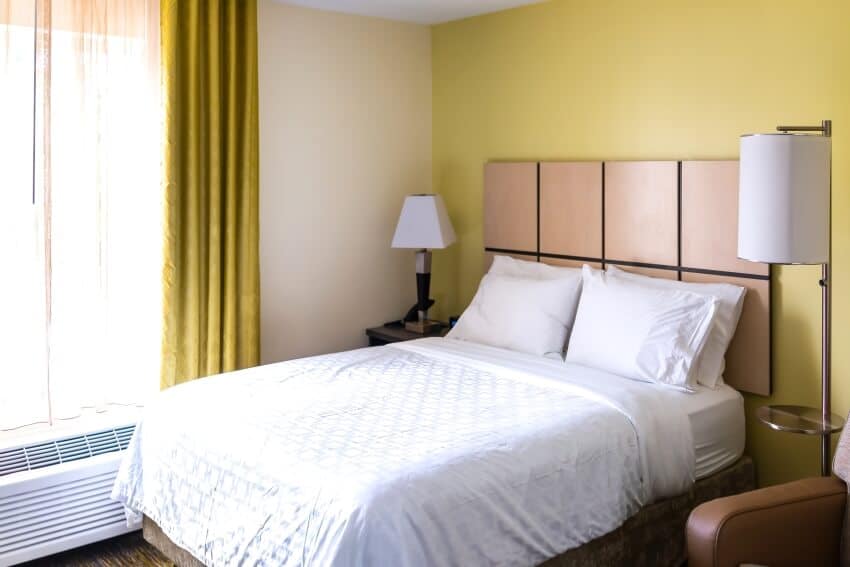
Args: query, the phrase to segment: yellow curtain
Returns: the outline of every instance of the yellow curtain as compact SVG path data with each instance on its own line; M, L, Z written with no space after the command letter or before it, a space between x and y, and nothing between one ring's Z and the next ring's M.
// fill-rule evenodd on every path
M256 365L259 361L258 153L257 0L160 1L165 122L165 240L163 277L164 295L164 322L161 385L163 389L194 378Z

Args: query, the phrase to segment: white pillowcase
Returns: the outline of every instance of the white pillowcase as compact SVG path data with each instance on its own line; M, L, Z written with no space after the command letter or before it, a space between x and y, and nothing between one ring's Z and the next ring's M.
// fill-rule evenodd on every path
M470 341L542 356L562 353L572 319L581 289L581 278L532 279L489 273L483 277L475 296L454 327L447 336L456 339Z
M582 269L577 268L553 266L541 262L520 260L509 256L495 255L488 274L512 276L540 280L566 279L572 281L580 292L582 281ZM576 293L573 301L569 303L565 317L567 328L566 338L568 342L574 322L580 294ZM563 348L568 348L566 341Z
M608 266L607 271L614 276L654 287L660 289L681 290L717 298L717 310L712 328L704 348L699 357L696 367L696 377L699 384L713 389L722 383L722 375L725 369L725 354L734 335L742 310L747 288L727 283L704 283L686 282L656 278L626 272L614 266Z
M521 260L509 256L497 255L493 257L493 261L488 273L493 274L505 275L533 279L547 279L576 278L581 280L582 272L581 268L576 268L553 266L542 262Z
M565 361L596 368L634 379L664 384L690 391L696 383L694 370L694 364L706 341L715 316L717 299L680 290L664 290L640 284L583 266L583 289Z

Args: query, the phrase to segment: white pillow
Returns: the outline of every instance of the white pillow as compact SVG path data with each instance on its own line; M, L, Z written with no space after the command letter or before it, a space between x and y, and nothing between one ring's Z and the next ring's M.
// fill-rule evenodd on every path
M447 336L454 339L465 340L542 356L555 353L561 356L580 294L581 278L564 278L545 280L523 278L488 273L482 279L477 292L470 305Z
M623 271L614 266L610 266L606 269L614 276L662 289L681 290L715 297L718 301L715 319L707 341L696 365L696 376L699 384L713 389L722 383L722 375L725 368L725 354L734 335L742 310L747 288L727 283L705 283L685 282L644 276Z
M495 255L488 273L492 274L504 275L534 279L545 279L576 278L581 280L582 269L578 268L562 267L549 265L541 262L521 260L509 256Z
M567 279L573 281L580 291L582 279L582 269L569 267L553 266L541 262L521 260L509 256L495 255L488 274L512 276L540 280ZM575 301L571 302L566 313L567 333L567 341L569 340L580 295L576 294ZM567 348L568 342L563 346Z
M716 310L717 299L684 291L658 289L596 271L584 266L583 271L583 289L565 361L593 367L634 379L665 384L690 391L696 383L694 364L704 345L710 330Z

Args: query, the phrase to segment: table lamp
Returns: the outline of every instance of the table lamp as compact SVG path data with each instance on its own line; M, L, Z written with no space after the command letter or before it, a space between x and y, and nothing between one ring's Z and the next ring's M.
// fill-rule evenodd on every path
M822 268L821 280L822 312L821 409L790 405L761 407L757 414L761 421L777 430L821 436L821 473L828 476L830 468L830 435L843 427L843 420L830 412L830 273L831 239L830 226L831 192L831 121L825 119L820 126L777 126L778 133L745 135L741 137L739 201L738 256L743 259L772 264L819 264ZM793 132L814 132L819 134L797 134Z
M416 310L418 314L417 320L404 322L408 330L424 334L434 330L440 326L439 322L427 320L428 310L433 303L429 296L430 291L431 253L429 249L439 249L448 247L455 241L456 236L442 199L438 194L418 194L406 196L391 245L394 248L416 249L416 265L417 299Z

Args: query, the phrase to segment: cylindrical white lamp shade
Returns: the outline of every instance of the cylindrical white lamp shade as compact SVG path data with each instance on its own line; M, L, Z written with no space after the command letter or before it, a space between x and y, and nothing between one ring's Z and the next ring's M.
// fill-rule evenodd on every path
M818 264L829 262L830 167L831 139L824 136L779 134L742 135L740 150L739 216L738 229L738 256L744 259L766 263L789 264Z
M455 241L456 236L442 199L439 195L433 194L408 195L405 199L391 246L395 248L436 249L445 248Z

